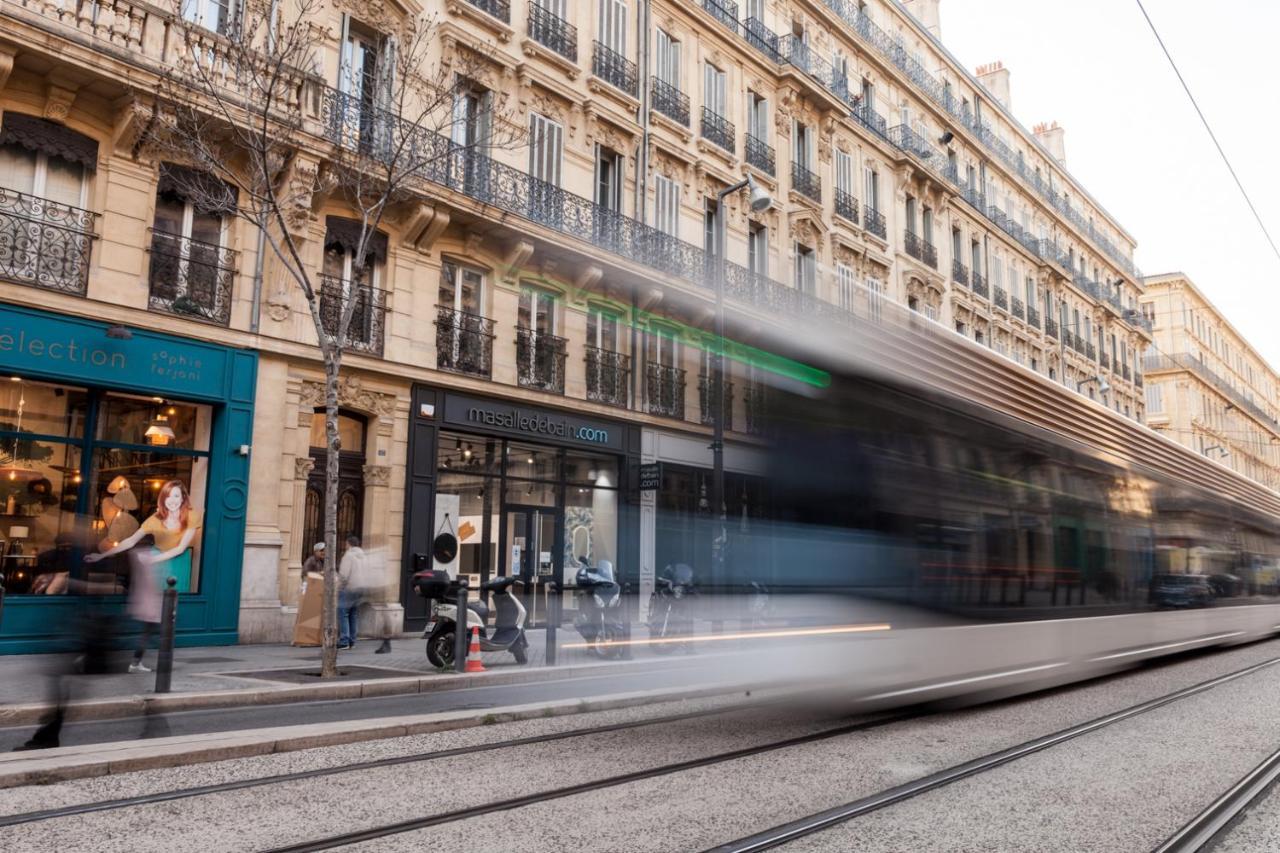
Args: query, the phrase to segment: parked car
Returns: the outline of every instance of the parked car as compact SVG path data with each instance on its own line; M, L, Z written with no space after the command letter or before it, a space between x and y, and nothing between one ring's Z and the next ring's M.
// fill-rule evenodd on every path
M1207 606L1215 596L1207 576L1192 574L1165 574L1156 576L1154 580L1154 603L1159 607L1188 607Z

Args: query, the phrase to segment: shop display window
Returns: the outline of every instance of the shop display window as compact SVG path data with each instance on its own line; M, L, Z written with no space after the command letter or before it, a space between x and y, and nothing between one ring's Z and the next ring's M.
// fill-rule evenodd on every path
M212 417L211 406L46 383L15 377L0 383L0 570L7 595L125 592L131 565L123 554L87 563L84 555L106 553L129 541L142 545L141 529L154 540L154 553L173 552L153 569L158 580L173 574L182 593L199 591L201 530L208 486L208 454ZM161 497L175 493L173 513L161 506Z

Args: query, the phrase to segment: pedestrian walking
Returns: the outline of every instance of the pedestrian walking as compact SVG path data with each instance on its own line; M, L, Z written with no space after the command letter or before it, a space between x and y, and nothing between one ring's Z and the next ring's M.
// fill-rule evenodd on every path
M311 574L323 575L324 571L325 542L318 542L313 545L312 554L307 557L302 566L302 576L301 580L302 590L305 593L308 576Z
M350 650L354 645L357 637L358 625L358 611L364 592L370 585L368 575L367 556L360 546L360 537L351 534L346 540L346 547L338 568L338 604L339 650Z

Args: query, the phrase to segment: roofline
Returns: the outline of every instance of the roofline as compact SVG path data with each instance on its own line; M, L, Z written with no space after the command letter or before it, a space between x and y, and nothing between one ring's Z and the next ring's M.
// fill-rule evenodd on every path
M940 38L929 32L899 0L887 0L891 5L897 8L918 33L934 44L948 60L952 62L963 76L988 95L988 106L997 110L1007 121L1024 134L1033 146L1068 179L1076 190L1090 201L1093 206L1118 230L1126 237L1132 247L1136 248L1138 241L1070 172L1064 165L1060 163L1018 119L1002 104L991 93L942 42Z

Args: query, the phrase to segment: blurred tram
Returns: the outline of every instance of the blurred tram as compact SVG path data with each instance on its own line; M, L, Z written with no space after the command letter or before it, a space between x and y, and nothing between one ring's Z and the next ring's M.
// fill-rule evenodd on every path
M1079 394L911 312L890 315L886 305L869 319L817 325L800 335L755 327L753 339L822 374L823 382L802 382L773 373L762 434L768 456L769 511L747 538L729 523L722 590L742 589L752 581L765 583L795 617L813 623L879 626L884 629L821 644L813 667L856 689L864 700L914 701L974 690L1010 692L1068 681L1161 655L1260 638L1280 629L1280 495ZM729 356L754 364L757 351L728 345ZM766 547L770 558L742 558Z

